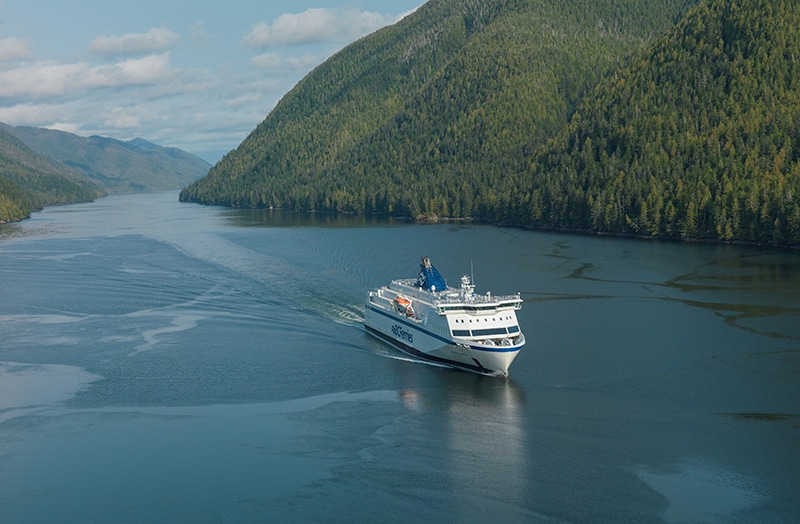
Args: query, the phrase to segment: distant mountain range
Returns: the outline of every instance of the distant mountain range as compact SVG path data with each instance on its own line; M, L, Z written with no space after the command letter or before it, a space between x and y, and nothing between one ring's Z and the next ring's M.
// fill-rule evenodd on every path
M415 217L469 217L515 225L645 236L800 245L800 3L793 0L549 0L432 0L400 22L355 42L322 64L299 83L234 151L227 154L202 178L183 189L180 200L239 207L271 207L304 210L395 213Z
M127 142L96 136L86 138L60 131L30 127L16 127L0 124L0 222L16 220L29 216L31 211L45 206L92 200L108 193L134 192L180 188L206 174L210 165L198 157L175 148L165 148L142 139L135 139Z

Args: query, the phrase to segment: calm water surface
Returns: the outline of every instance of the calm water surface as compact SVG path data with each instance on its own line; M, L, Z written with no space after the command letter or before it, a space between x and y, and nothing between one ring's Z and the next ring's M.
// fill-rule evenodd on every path
M175 193L111 196L95 203L48 209L23 222L0 228L0 522L40 522L797 522L800 480L800 254L735 246L693 245L575 236L471 225L418 225L359 217L295 216L179 204ZM504 381L414 363L366 334L360 324L364 292L393 278L416 276L420 255L428 255L451 283L473 267L478 291L521 292L526 303L518 318L529 342Z

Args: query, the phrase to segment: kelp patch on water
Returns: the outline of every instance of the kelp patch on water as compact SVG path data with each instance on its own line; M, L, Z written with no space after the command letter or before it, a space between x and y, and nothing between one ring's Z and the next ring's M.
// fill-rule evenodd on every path
M770 422L780 422L796 420L800 420L800 414L771 413L749 412L745 412L741 413L729 413L723 414L732 418L751 421Z

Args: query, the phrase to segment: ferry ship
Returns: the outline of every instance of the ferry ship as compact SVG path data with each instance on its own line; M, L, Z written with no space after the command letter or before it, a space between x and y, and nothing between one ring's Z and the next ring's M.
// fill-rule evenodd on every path
M486 375L507 376L509 367L525 343L525 338L520 329L516 314L523 302L519 294L504 296L495 296L488 292L482 295L475 293L471 276L462 276L460 289L450 289L428 257L422 257L419 276L415 279L395 279L387 286L367 291L364 324L367 331L414 357L449 367Z

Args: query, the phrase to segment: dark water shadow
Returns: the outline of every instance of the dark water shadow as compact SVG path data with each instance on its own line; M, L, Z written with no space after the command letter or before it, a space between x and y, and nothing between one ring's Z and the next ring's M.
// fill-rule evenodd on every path
M800 421L800 414L784 413L747 412L740 413L722 413L719 415L739 420L761 422L777 422Z
M399 226L417 223L401 218L378 214L356 214L317 212L307 212L272 209L226 209L223 213L223 218L229 225L239 227L263 227L286 228L311 227L322 228L353 228Z

